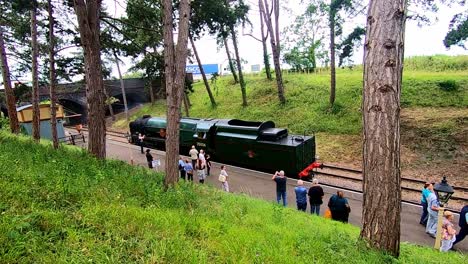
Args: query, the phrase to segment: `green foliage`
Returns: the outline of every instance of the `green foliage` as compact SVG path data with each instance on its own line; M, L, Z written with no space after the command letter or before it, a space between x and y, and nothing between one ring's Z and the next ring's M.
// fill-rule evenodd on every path
M465 48L465 42L468 37L468 11L464 11L466 12L455 15L450 24L449 32L447 33L445 38L443 42L444 42L445 47L449 48L450 47L454 45L456 45Z
M446 80L438 82L439 88L445 91L454 91L458 90L459 86L457 82L454 80Z
M3 112L0 112L0 131L9 131L9 119L4 117L3 116Z
M357 46L361 43L362 39L365 35L365 29L359 26L358 26L338 45L338 49L342 50L341 51L339 55L339 61L338 66L342 66L345 60L347 59L349 60L353 55L353 51L355 47L356 46Z
M7 263L80 263L84 262L103 263L339 263L466 263L467 257L453 252L441 253L430 248L403 243L399 260L367 248L358 240L359 230L353 226L332 221L270 203L240 195L227 194L207 186L181 183L165 191L162 186L162 176L142 167L132 167L119 161L99 161L77 148L62 148L55 152L49 143L42 145L34 144L30 139L14 137L5 133L0 133L0 187L0 251L1 261Z

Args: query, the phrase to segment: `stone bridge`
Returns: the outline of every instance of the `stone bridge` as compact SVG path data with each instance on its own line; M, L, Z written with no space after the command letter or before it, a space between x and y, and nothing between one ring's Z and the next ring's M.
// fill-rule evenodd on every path
M74 118L69 121L72 123L86 123L87 119L87 109L86 90L84 82L77 82L79 83L61 84L57 85L57 99L59 104L63 105L65 111L68 115L81 114L81 118ZM150 100L149 92L145 90L146 79L136 78L133 79L124 79L124 84L128 107L130 109L143 103L149 102ZM115 113L122 112L124 109L122 91L120 85L120 80L109 80L104 82L104 86L109 96L116 97L119 101L113 104L113 108ZM50 99L49 91L47 85L39 88L40 97L40 101L42 101ZM160 88L160 81L154 81L153 84L155 95ZM7 116L6 105L0 105L0 110ZM106 108L106 114L110 114L108 108Z
M62 85L58 85L57 90L57 99L61 106L62 104L67 115L80 114L82 115L80 120L75 119L70 121L86 123L87 119L87 108L86 91L85 83L75 83ZM149 102L149 93L145 89L145 85L146 81L144 79L136 78L134 79L124 79L125 92L127 101L128 108L130 109L143 103ZM109 96L114 97L119 100L119 101L111 105L116 113L120 112L124 110L122 91L120 85L120 80L109 80L104 82L104 86ZM40 101L50 99L48 87L43 87L40 91ZM110 114L108 108L106 108L106 114Z

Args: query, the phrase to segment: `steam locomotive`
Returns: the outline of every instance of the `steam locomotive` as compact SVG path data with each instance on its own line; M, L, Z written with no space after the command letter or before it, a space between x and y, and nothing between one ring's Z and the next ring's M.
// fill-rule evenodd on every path
M315 161L316 148L314 136L296 135L289 135L287 129L276 128L274 122L270 121L262 122L246 121L235 119L213 119L181 118L180 123L180 153L186 156L193 145L211 155L213 161L229 164L271 173L278 170L284 170L288 177L302 178L310 176L311 170L319 165ZM144 146L165 150L166 126L166 118L152 117L147 115L137 119L129 124L131 134L130 142L138 145L138 133L145 135Z

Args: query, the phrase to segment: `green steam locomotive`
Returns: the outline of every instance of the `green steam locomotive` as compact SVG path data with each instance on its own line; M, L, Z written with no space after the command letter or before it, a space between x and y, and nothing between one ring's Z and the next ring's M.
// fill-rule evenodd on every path
M316 149L314 136L296 135L289 135L287 129L276 128L274 122L270 121L262 122L245 121L236 119L211 119L181 118L180 123L180 153L186 155L193 144L211 155L212 160L224 163L266 172L273 172L279 170L284 170L287 176L297 178L299 174L315 162ZM144 146L165 150L166 126L166 118L144 116L137 119L129 124L131 135L130 142L138 145L138 133L145 135Z

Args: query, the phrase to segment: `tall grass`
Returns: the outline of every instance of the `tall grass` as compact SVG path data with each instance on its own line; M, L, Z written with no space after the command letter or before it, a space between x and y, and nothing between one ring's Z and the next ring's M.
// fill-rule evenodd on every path
M163 176L140 167L132 167L118 161L99 161L79 149L65 147L55 152L48 142L42 145L34 144L30 139L18 138L0 131L0 263L213 263L443 263L466 263L466 256L456 253L440 253L430 248L403 243L399 260L367 248L358 240L358 228L345 224L337 223L270 203L238 195L226 194L209 187L182 183L165 191L161 185Z
M468 55L453 56L441 55L435 55L431 56L417 56L405 58L404 63L404 71L424 71L435 72L458 71L465 71L465 74L468 70Z

